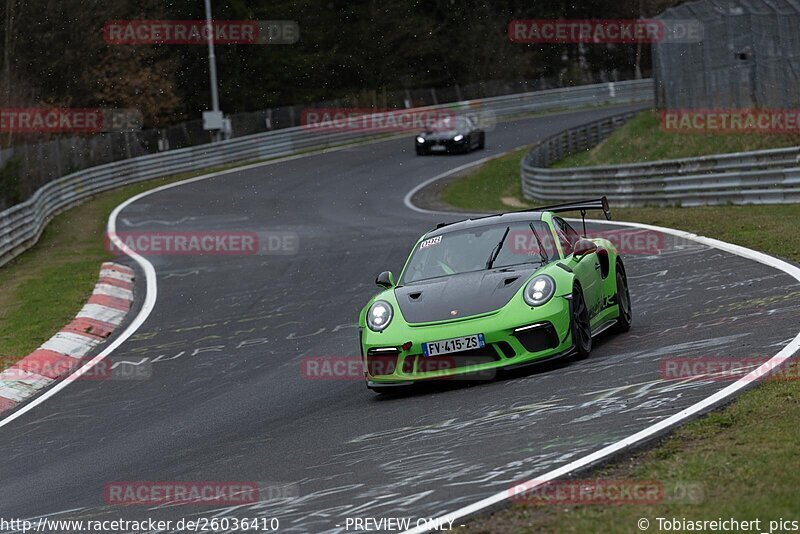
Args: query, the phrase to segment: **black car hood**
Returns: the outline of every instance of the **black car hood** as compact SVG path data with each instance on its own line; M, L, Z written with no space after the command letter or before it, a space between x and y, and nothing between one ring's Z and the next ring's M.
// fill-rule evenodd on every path
M456 320L497 310L507 304L510 300L539 266L538 264L529 267L472 272L448 276L414 283L396 288L395 293L400 310L407 323L423 323L450 320Z
M425 132L420 135L427 140L451 140L457 135L464 132L454 131L433 131Z

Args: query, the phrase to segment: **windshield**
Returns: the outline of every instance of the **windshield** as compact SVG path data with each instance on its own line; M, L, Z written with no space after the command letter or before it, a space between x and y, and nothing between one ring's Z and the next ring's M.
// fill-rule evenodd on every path
M402 276L400 285L433 278L488 269L494 269L529 263L545 263L556 256L549 228L546 223L539 221L491 225L465 230L450 232L423 240L415 249Z
M469 124L466 118L462 117L446 117L434 123L432 130L436 131L465 130L469 129Z

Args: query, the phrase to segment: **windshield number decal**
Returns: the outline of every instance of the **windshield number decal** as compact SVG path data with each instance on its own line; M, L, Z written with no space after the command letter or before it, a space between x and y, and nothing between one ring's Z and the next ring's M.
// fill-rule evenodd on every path
M436 236L434 237L426 240L422 242L420 246L420 250L422 250L429 247L437 244L441 242L442 240L442 236Z

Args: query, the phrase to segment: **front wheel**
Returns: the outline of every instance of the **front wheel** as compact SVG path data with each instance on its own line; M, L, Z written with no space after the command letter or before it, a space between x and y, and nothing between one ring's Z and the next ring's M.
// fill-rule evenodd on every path
M580 360L587 358L591 352L592 344L591 328L588 311L582 292L579 287L573 287L572 298L572 311L571 326L573 341L575 348L575 359Z
M471 134L466 137L462 151L465 155L466 154L470 153L472 149L473 139L471 135Z
M624 333L629 331L632 323L632 312L631 303L626 274L621 264L617 262L616 273L616 295L619 311L619 316L614 331L618 333Z
M480 150L485 149L485 133L482 132L480 135L479 140L478 149Z

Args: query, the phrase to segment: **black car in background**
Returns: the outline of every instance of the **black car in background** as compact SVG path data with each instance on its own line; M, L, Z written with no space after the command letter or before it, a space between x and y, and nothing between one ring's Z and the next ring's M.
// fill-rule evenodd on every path
M434 153L467 153L474 149L483 149L485 145L485 133L472 118L460 116L462 117L449 117L438 122L429 130L416 135L415 144L417 155L424 155Z

